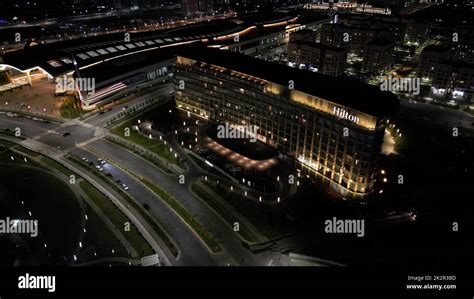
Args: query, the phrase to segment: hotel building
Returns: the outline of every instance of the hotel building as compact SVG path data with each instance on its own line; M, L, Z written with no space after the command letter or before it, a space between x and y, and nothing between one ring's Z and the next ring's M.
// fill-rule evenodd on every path
M278 150L287 157L294 158L304 174L310 175L330 184L333 189L350 198L360 198L369 194L374 190L377 173L377 167L387 119L396 112L399 106L398 99L389 92L383 92L378 88L349 79L333 77L276 64L231 52L214 49L193 47L177 51L173 79L176 86L176 104L178 108L196 116L217 123L229 122L235 124L257 126L257 138Z

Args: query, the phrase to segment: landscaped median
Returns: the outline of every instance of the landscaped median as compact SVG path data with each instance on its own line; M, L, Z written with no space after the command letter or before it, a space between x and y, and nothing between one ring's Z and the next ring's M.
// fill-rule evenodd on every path
M145 185L157 195L161 198L193 229L204 242L209 249L214 253L219 253L222 249L220 245L213 235L181 204L178 200L168 193L154 184L143 178L137 177L137 179Z
M94 187L89 183L85 181L81 181L79 184L80 187L87 195L100 209L121 232L137 252L141 256L145 256L153 254L153 250L150 246L144 239L134 225L130 225L130 230L128 231L123 230L125 223L130 222L126 216L109 200L101 193Z
M224 220L231 229L235 229L233 227L235 222L239 222L239 220L212 195L207 192L203 185L199 181L191 183L191 190L207 205L218 215ZM257 237L244 225L239 225L239 229L236 233L243 241L250 244L254 243L258 243Z
M106 136L108 137L104 138L109 142L110 142L127 150L128 150L146 160L154 165L160 169L167 174L172 174L172 173L163 163L163 162L150 154L144 153L142 152L134 146L124 142L117 137Z

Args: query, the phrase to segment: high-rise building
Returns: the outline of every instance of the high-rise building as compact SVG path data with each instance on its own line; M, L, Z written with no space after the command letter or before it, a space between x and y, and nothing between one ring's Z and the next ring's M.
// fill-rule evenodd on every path
M433 74L435 69L435 64L442 60L449 58L449 52L450 54L449 48L444 46L438 45L429 45L423 49L421 53L417 71L418 76L429 80L433 78Z
M390 66L392 60L392 56L394 51L394 44L392 41L380 39L376 39L368 43L364 50L362 68L362 72L366 73L375 74L379 74L385 70Z
M178 50L173 79L176 85L175 97L177 108L195 116L214 122L253 126L257 126L257 139L275 148L287 157L294 158L302 172L315 179L319 178L345 196L357 198L363 197L374 191L378 168L378 164L387 118L394 114L399 106L398 98L389 92L384 92L375 86L364 84L356 80L334 77L296 69L228 51L206 48L189 48Z
M182 0L181 3L182 7L182 11L185 17L186 16L192 16L197 14L199 10L199 0Z
M321 31L321 35L320 42L327 45L344 48L348 50L351 53L361 55L366 45L371 41L375 39L377 33L375 29L360 27L347 26L340 24L323 24Z
M429 23L421 22L414 22L407 25L406 35L405 36L405 42L421 45L426 41L428 40L431 29L431 25Z

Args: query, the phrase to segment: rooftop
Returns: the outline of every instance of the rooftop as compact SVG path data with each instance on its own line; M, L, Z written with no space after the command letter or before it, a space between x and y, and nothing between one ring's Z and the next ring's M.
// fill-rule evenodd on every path
M165 46L204 40L212 41L217 37L236 33L253 26L262 27L267 24L278 24L279 22L291 20L299 15L295 12L281 13L267 14L263 13L246 15L235 18L203 22L191 25L174 28L135 33L130 32L130 41L125 41L123 32L97 36L91 36L78 39L61 41L52 43L42 44L29 43L21 50L6 53L2 58L4 63L15 67L21 70L27 70L39 66L53 76L57 76L74 70L74 59L79 68L103 61L141 51L148 51ZM303 22L298 19L298 23ZM311 20L305 17L304 19Z
M222 67L243 73L271 82L284 86L288 85L289 80L293 80L295 89L359 111L377 117L387 117L393 115L399 109L399 102L397 97L393 93L386 91L381 91L379 87L363 83L353 79L329 76L318 73L300 70L283 65L269 62L233 52L203 47L181 47L175 51L177 55L198 61Z
M302 40L298 40L290 42L290 44L293 44L305 46L316 48L323 50L327 50L341 52L346 52L347 50L343 48L326 45L325 45L321 43L308 41Z

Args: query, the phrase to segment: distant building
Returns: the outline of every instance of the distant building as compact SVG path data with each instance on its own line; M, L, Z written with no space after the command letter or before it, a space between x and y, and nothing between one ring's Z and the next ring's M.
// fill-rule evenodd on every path
M421 45L422 44L428 39L431 29L431 25L429 23L419 22L413 22L415 23L408 24L407 27L405 37L405 42L413 44Z
M195 15L198 13L199 9L199 0L182 0L181 2L183 15L186 16L190 16Z
M465 61L469 63L474 63L474 28L471 26L461 26L456 28L456 33L458 33L457 39L454 41L452 33L446 40L448 41L452 51L453 56L455 56L456 60L461 60Z
M465 101L470 103L474 103L474 65L458 61L442 60L436 64L433 74L433 78L431 92L434 96L448 97L450 99L460 101Z
M131 0L112 0L112 7L119 10L124 9L130 9L130 8L132 5Z
M289 42L298 41L303 41L316 42L317 33L318 32L307 29L303 29L294 32L289 35Z
M387 40L378 39L368 43L364 50L363 57L362 72L367 73L375 74L379 74L385 70L390 66L394 49L394 42Z
M422 50L420 57L420 61L419 61L417 73L419 77L424 78L431 80L433 78L433 74L435 69L435 64L444 59L448 58L449 52L449 48L444 46L438 45L429 45Z
M444 0L420 0L419 3L423 3L436 4L442 4L446 1Z
M199 8L198 6L199 11L204 13L208 13L213 11L213 0L199 0Z
M288 43L288 59L290 61L298 66L303 64L307 67L311 67L324 74L332 76L340 76L344 74L346 69L347 53L347 49L323 45L324 44L300 40L299 40Z
M376 30L368 28L360 27L355 27L336 24L323 24L321 31L321 37L320 42L326 45L344 48L348 50L351 53L361 55L365 47L368 43L376 38Z

